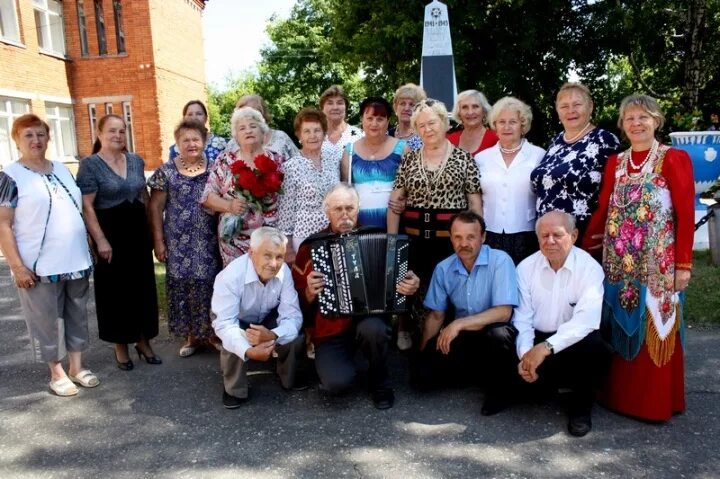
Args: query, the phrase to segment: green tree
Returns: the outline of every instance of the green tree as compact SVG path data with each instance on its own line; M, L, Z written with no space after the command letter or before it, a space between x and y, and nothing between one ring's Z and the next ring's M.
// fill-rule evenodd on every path
M209 101L208 110L209 110L210 124L211 131L226 138L231 138L231 132L230 119L234 110L236 102L241 96L255 92L257 87L257 80L255 76L252 72L245 72L234 78L228 79L226 88L222 90L213 87L209 87L208 97Z

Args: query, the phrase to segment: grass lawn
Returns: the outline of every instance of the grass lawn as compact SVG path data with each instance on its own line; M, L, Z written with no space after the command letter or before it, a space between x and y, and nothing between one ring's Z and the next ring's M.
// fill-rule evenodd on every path
M694 326L703 326L720 325L720 268L712 265L709 250L694 252L693 271L689 286L686 291L685 308L685 316L688 324Z
M720 267L716 267L711 264L710 254L709 250L694 252L694 267L692 277L687 292L685 304L685 313L687 324L694 326L720 326ZM167 321L167 307L165 291L165 265L161 263L155 263L155 269L160 317L163 321Z

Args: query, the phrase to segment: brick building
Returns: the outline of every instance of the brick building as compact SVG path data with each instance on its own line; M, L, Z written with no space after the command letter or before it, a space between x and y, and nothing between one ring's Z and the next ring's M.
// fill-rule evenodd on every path
M192 99L206 100L202 24L201 18L206 0L0 0L0 167L18 156L9 134L13 119L27 112L33 112L46 119L52 128L49 155L54 159L73 160L90 154L97 122L104 114L112 112L123 116L128 124L128 148L144 157L148 170L158 166L166 157L169 146L173 143L172 130L180 118L182 105Z

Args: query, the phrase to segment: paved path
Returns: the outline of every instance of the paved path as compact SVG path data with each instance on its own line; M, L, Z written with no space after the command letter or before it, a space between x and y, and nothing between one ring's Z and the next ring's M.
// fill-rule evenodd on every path
M85 360L103 382L95 390L82 390L75 398L56 398L47 392L46 366L32 363L24 323L6 265L0 259L0 478L110 478L365 477L628 478L720 478L720 330L688 331L687 384L688 412L666 424L646 424L596 408L592 434L577 440L566 433L566 419L555 406L523 405L489 418L479 415L480 393L472 389L420 395L406 387L405 358L395 352L391 358L397 394L396 408L377 412L363 391L345 398L327 398L315 387L303 392L285 393L271 374L254 375L251 402L239 410L227 411L221 406L221 381L216 353L206 352L183 360L175 355L181 343L162 334L155 344L165 363L158 367L136 361L135 371L125 372L116 369L110 345L94 340ZM91 337L98 337L93 313L91 321Z

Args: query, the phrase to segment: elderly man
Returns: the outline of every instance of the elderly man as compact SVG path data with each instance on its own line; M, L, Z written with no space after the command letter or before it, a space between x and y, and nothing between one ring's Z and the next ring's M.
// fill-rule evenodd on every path
M434 270L424 304L429 310L423 326L421 349L414 361L411 372L413 384L420 389L427 389L449 384L465 384L478 381L485 383L486 395L481 411L484 416L494 414L504 407L508 387L504 384L512 378L516 331L508 322L514 307L518 305L518 291L514 264L508 253L485 246L485 221L476 212L466 211L455 215L450 226L450 237L455 254L440 262Z
M322 387L331 394L338 394L347 390L353 385L356 376L355 353L359 347L369 362L368 380L373 402L377 409L391 408L394 403L394 393L390 385L386 363L391 331L388 319L382 315L376 315L357 318L346 317L327 319L320 314L317 305L317 298L325 283L323 274L314 270L310 256L311 236L299 249L293 271L293 275L310 336L315 346L315 365ZM353 187L341 182L328 192L324 201L324 209L330 224L322 233L350 233L356 229L359 204L358 194ZM396 288L402 295L412 295L418 290L419 279L413 272L409 272Z
M573 245L578 235L573 215L558 211L552 211L542 216L536 223L536 232L539 240L540 250L520 263L517 271L521 304L514 311L513 323L518 331L516 347L518 359L517 372L527 384L542 385L555 391L561 387L571 389L568 412L568 432L574 436L585 436L591 429L591 411L594 400L594 388L606 370L609 358L609 351L599 332L602 306L604 274L601 267L589 254Z
M284 389L295 388L297 362L304 349L304 336L299 334L302 323L302 316L289 268L284 262L287 239L278 229L262 226L251 233L249 252L234 260L216 276L211 306L214 317L212 324L216 334L222 341L220 360L224 383L223 404L228 409L238 408L248 397L247 364L249 360L268 361L275 351L277 355L277 371Z

